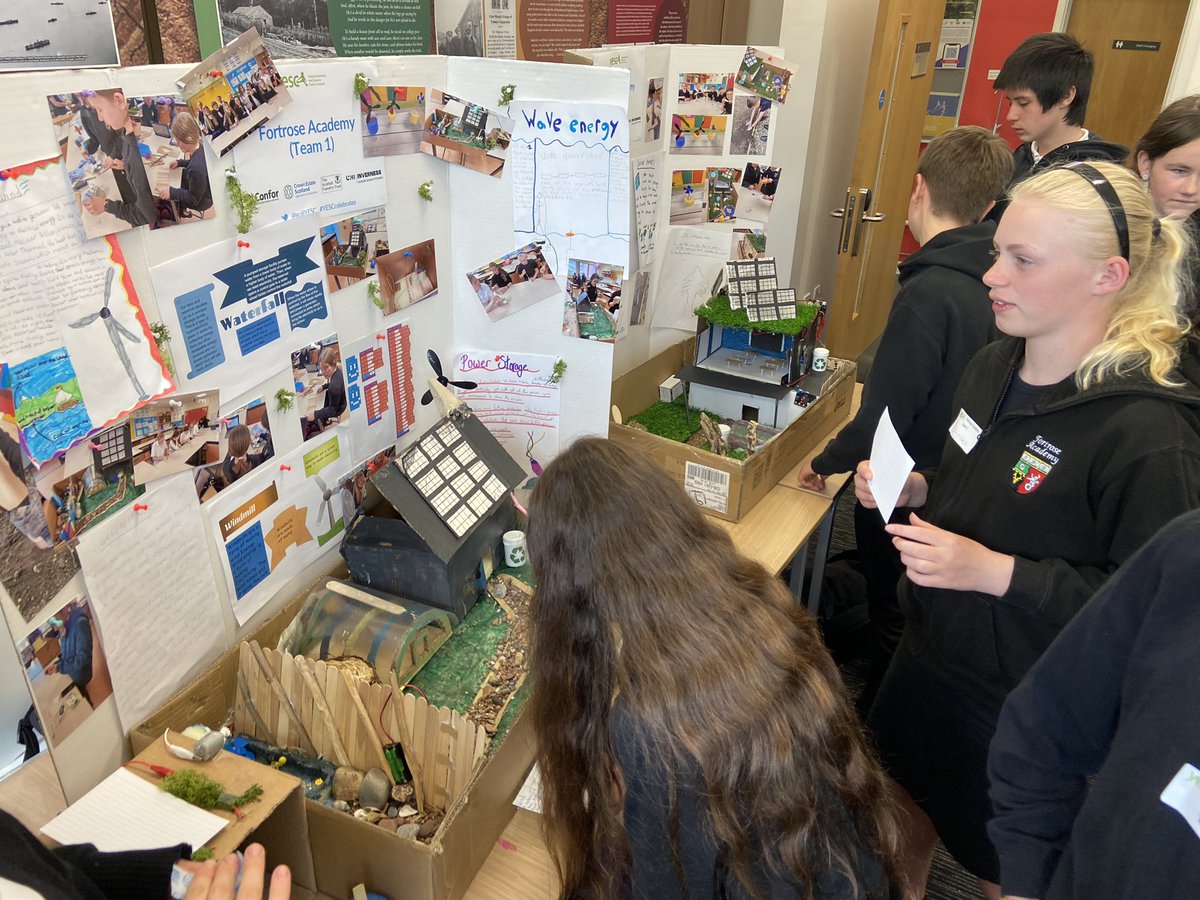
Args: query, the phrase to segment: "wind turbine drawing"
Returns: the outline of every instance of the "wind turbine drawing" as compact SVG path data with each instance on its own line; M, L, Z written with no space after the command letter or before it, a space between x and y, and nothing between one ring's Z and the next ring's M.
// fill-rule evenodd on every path
M148 400L149 396L140 382L124 345L125 339L136 344L141 342L141 338L124 327L113 315L110 306L114 270L111 266L107 271L103 305L101 309L74 322L69 323L69 327L76 329L84 328L99 319L103 321L110 339L139 399Z
M322 478L318 475L314 475L313 479L322 492L322 497L321 510L318 514L318 523L322 514L327 514L329 530L334 527L334 514L332 504L332 497L335 491L328 487Z

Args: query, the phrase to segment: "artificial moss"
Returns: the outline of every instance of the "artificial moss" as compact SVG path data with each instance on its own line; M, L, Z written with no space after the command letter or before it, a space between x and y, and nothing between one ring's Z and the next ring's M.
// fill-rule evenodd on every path
M711 323L727 327L749 329L765 332L788 335L796 335L801 333L811 325L817 314L817 306L811 303L797 303L797 318L751 323L745 310L732 308L728 296L723 294L713 295L705 304L695 309L695 314Z
M508 632L508 624L498 604L484 593L454 630L452 638L443 645L411 680L412 684L421 690L432 705L448 707L462 714L466 713L489 672L488 661L493 658L497 648Z
M700 428L700 413L704 412L715 421L723 422L725 418L717 413L692 407L689 412L681 396L670 402L659 401L643 411L630 417L630 421L643 425L649 432L668 439L683 443L693 436Z

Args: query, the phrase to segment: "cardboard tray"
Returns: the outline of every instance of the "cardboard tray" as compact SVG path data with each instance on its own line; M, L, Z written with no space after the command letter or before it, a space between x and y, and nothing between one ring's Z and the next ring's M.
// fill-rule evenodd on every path
M634 428L610 422L608 437L659 463L711 516L737 523L785 476L850 415L857 365L852 361L831 358L820 396L810 404L805 412L761 450L744 461L722 456ZM658 386L694 359L695 338L688 338L613 381L612 401L625 417L640 412L658 400ZM691 479L687 478L689 462L694 464Z
M533 763L535 747L531 720L522 714L497 748L493 747L462 796L448 812L430 844L400 839L391 833L320 804L305 799L308 837L315 879L316 896L349 897L354 886L360 883L387 896L409 900L460 900L513 815L513 801ZM135 755L157 741L168 727L178 732L192 723L222 723L235 703L238 647L233 648L128 735ZM305 592L244 639L274 647L282 631L297 613L309 591Z

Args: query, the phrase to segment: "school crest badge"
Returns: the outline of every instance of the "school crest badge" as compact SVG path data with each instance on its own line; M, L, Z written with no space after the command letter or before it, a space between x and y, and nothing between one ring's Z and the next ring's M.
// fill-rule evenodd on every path
M1039 435L1029 443L1012 469L1012 486L1014 491L1021 495L1031 494L1039 488L1050 475L1053 469L1060 461L1061 450Z

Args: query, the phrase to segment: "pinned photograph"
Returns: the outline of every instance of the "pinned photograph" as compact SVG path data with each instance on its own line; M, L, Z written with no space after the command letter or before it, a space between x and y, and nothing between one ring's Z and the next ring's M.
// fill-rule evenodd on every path
M322 249L328 286L331 293L371 277L377 273L377 259L389 253L385 207L378 207L360 212L329 225L323 226L321 230Z
M530 243L486 264L466 275L485 312L492 321L497 321L544 300L559 294L560 290L539 243Z
M563 335L589 340L613 343L617 337L622 291L623 267L593 261L569 259L567 269L567 294L564 308Z
M672 138L668 149L671 154L690 154L719 155L723 154L728 120L726 116L688 116L672 115Z
M706 171L706 179L708 192L707 209L708 222L728 222L735 219L738 200L738 182L741 177L741 170L727 167L721 168L710 167Z
M69 10L61 0L5 0L0 9L0 71L26 71L42 69L117 67L120 63L112 8L107 0L75 0Z
M767 223L773 206L773 201L781 176L781 168L776 166L763 166L751 163L746 166L741 183L741 189L737 195L735 215L740 220L749 220L761 223Z
M629 324L634 326L643 325L647 317L650 280L650 273L639 271L635 275L633 298L630 309Z
M732 112L733 90L734 78L732 74L686 73L679 76L676 111L683 116L729 116Z
M748 46L736 76L737 85L771 101L781 103L785 102L790 88L790 81L798 69L797 65L752 47Z
M51 746L57 747L112 695L112 684L105 655L89 604L80 596L58 610L18 643L18 655L27 675L43 732Z
M265 44L283 57L291 59L331 57L337 56L330 33L327 2L293 2L281 3L277 0L256 3L251 0L217 0L223 42L228 43L248 29L257 29Z
M437 29L436 53L443 56L483 57L484 53L483 5L481 0L433 0L433 11Z
M94 238L143 226L156 228L213 218L216 214L206 161L196 120L179 98L170 96L131 96L120 88L100 88L47 96L50 118L61 147L64 166L87 237Z
M133 475L135 484L142 485L157 479L219 463L223 454L219 409L219 394L215 389L200 392L170 395L147 404L131 415L128 421L134 461Z
M290 354L303 440L307 440L346 420L348 414L346 387L338 339L335 333Z
M699 225L708 222L706 210L708 201L706 169L701 169L673 170L671 185L671 201L669 221L673 225Z
M42 496L37 486L37 468L21 450L15 430L8 422L0 421L0 505L4 513L0 516L0 580L24 622L31 622L80 569L72 546L60 538L57 508Z
M735 95L729 150L730 155L765 155L767 151L772 105L772 101L757 95L738 92Z
M378 257L376 265L379 274L384 316L387 316L438 294L438 284L435 245L433 238Z
M378 453L342 479L337 486L343 519L348 526L364 511L373 492L378 497L378 491L371 482L371 477L393 459L396 452L395 447L390 447Z
M653 78L648 81L645 118L645 141L658 141L662 135L663 95L664 79L660 78Z
M764 231L750 228L735 228L732 233L732 245L730 253L730 260L742 260L757 259L763 257L766 252L766 235Z
M179 82L185 102L215 152L221 156L291 103L289 92L257 30L251 28L220 50L212 54L187 73Z
M364 157L372 157L411 154L419 151L422 137L426 88L419 86L379 86L371 85L359 96L362 120L362 143Z
M210 499L245 475L274 456L273 442L265 401L261 397L212 421L217 429L219 454L215 461L195 468L194 481L198 499L202 503Z
M438 90L430 90L420 152L498 178L502 174L510 143L514 122L511 118Z

